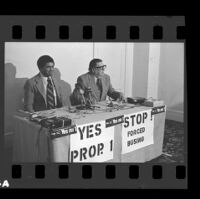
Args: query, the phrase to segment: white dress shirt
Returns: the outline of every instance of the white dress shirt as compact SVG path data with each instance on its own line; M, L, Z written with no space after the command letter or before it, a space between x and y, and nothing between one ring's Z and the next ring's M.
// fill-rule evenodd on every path
M98 77L94 76L95 80L95 85L97 82L97 78Z
M45 95L46 96L47 88L48 80L47 82L48 77L43 76L42 73L40 73L44 87ZM53 86L53 90L55 102L55 106L57 106L57 100L55 86L53 82L51 77L48 78L50 79Z

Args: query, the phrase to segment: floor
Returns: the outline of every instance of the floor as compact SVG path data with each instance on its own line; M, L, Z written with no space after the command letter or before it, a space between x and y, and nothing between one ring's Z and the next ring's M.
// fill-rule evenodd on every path
M165 128L163 146L163 154L159 157L153 160L152 161L152 162L157 163L162 162L169 163L174 162L183 163L184 161L184 156L185 158L187 154L185 150L184 135L184 123L178 122L171 120L165 120Z

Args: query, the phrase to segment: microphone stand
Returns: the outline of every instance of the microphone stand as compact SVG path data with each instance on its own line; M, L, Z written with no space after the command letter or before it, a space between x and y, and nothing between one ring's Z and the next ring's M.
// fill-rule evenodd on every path
M92 105L90 98L91 98L90 93L91 92L88 92L86 93L88 97L86 98L88 99L85 98L84 93L85 93L83 89L81 88L79 88L79 92L80 92L82 100L81 98L81 106L79 106L79 109L83 109L81 110L86 109L92 109L91 103Z
M81 106L79 106L79 109L90 109L94 110L95 108L96 107L92 105L92 100L91 102L92 96L91 97L92 92L88 87L85 92L82 88L79 87L79 91L81 95ZM85 98L84 93L86 94L87 98Z
M82 98L81 103L81 108L84 108L86 105L86 101L84 96L84 92L81 88L80 91L80 93Z
M87 91L87 97L86 108L89 109L94 109L94 107L92 105L91 97L92 99L91 95L91 91Z

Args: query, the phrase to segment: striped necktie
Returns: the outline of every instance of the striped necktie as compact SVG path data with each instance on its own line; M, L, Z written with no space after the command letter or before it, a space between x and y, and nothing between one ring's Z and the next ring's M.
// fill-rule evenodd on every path
M100 92L100 97L101 99L102 89L102 82L100 78L98 78L96 83L97 87Z
M55 107L55 99L54 95L52 82L48 76L47 83L48 81L47 88L47 109L54 109Z

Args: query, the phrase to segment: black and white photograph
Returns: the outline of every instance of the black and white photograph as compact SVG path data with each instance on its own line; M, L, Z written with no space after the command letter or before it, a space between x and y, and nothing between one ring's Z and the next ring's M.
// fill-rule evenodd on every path
M4 103L4 145L8 161L14 163L122 163L143 163L152 162L156 164L163 163L184 163L187 155L185 143L184 114L184 71L185 49L184 42L4 42Z

